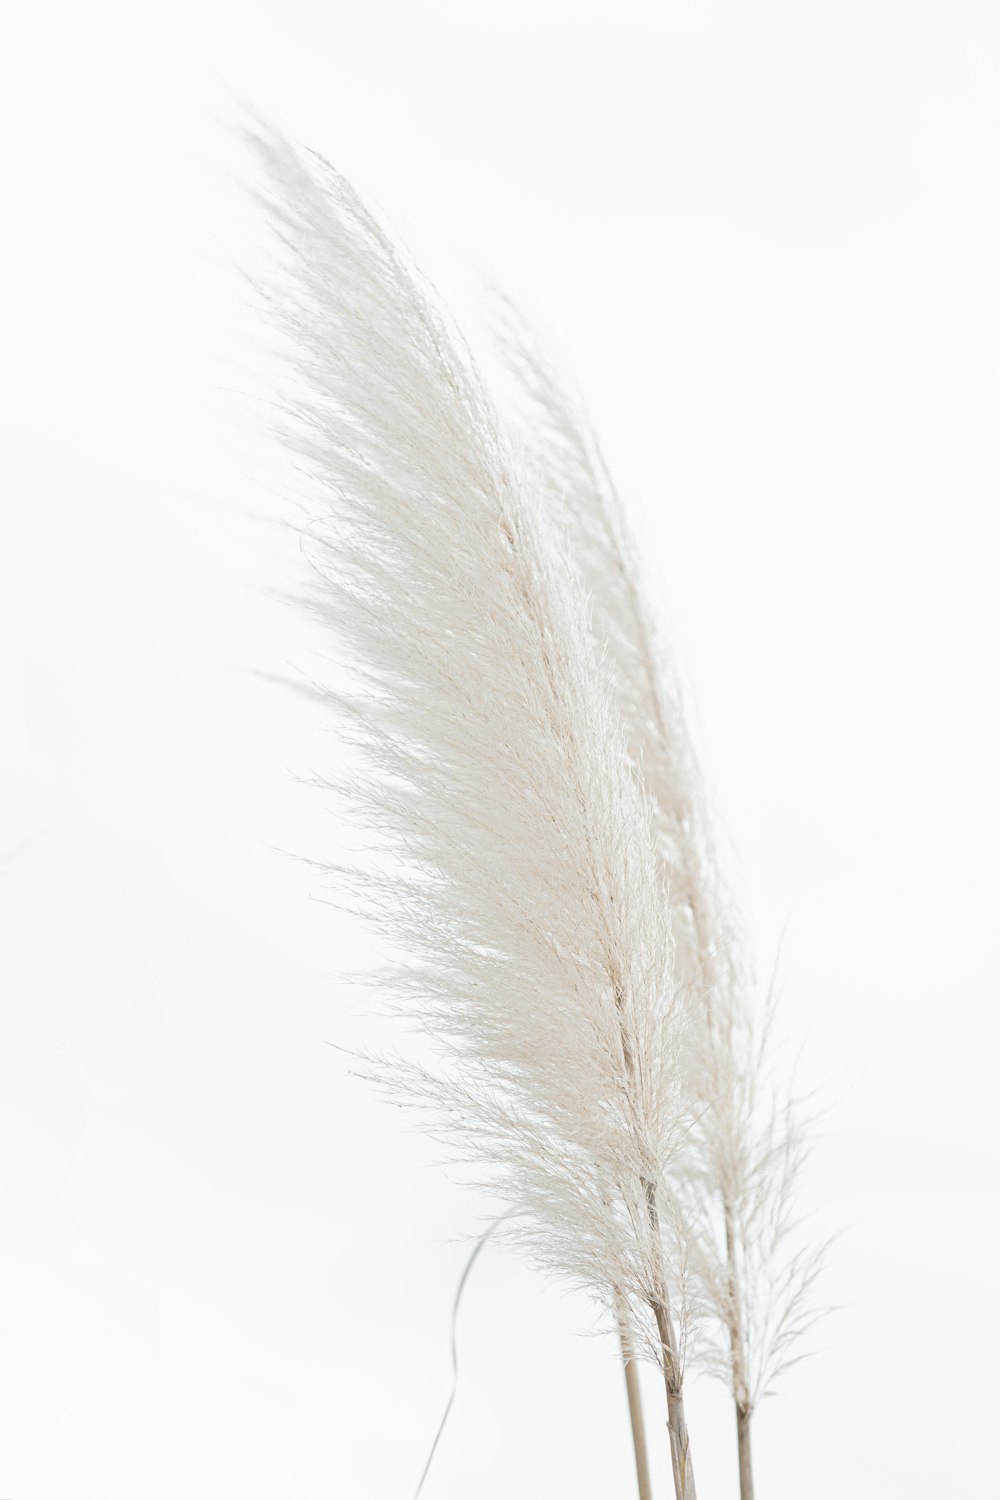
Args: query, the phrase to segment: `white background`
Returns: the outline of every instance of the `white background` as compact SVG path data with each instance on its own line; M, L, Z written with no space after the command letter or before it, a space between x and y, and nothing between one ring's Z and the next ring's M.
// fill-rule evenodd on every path
M804 1189L819 1230L841 1229L822 1287L832 1312L756 1423L761 1500L997 1495L997 918L996 504L1000 326L1000 19L990 3L586 4L243 4L36 8L8 28L3 66L3 419L0 629L0 1495L17 1500L409 1500L449 1386L448 1316L455 1280L487 1207L456 1186L405 1116L372 1098L328 1045L379 1033L337 971L371 957L329 903L322 877L283 852L335 857L346 832L294 779L337 756L306 708L265 679L305 660L293 613L265 595L295 571L295 547L278 525L289 480L263 442L270 374L244 310L240 273L260 266L262 226L232 177L240 158L225 126L242 98L336 161L378 202L461 306L475 265L491 273L544 323L582 383L641 540L648 575L696 690L717 795L743 857L762 968L788 920L782 968L788 1034L808 1038L803 1072L830 1104ZM462 1384L425 1500L630 1496L633 1485L620 1369L589 1308L493 1249L477 1265L460 1321ZM732 1418L722 1392L698 1384L689 1397L702 1500L735 1495ZM658 1386L645 1385L661 1497L669 1493Z

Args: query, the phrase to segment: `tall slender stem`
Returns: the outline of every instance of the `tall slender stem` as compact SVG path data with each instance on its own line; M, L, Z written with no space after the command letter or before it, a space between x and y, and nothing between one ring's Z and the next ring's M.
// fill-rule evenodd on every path
M663 1369L667 1400L669 1434L672 1470L676 1500L697 1500L693 1466L690 1454L690 1444L685 1414L682 1379L677 1351L676 1339L668 1308L662 1303L653 1308L663 1352Z
M679 1347L665 1291L652 1306L661 1347L661 1359L667 1399L668 1423L672 1470L676 1500L697 1500L693 1466L683 1398L683 1373ZM660 1232L655 1185L647 1180L644 1186L650 1223L655 1239L659 1241Z
M623 1360L636 1470L638 1493L639 1500L653 1500L637 1366L632 1356L624 1319L619 1318L619 1331Z
M729 1327L732 1355L732 1383L737 1425L740 1500L753 1500L754 1490L750 1433L751 1411L748 1401L743 1343L743 1333L738 1292L734 1217L731 1203L727 1197L724 1201L724 1211L730 1306L730 1323Z
M751 1411L738 1403L736 1407L739 1465L740 1500L754 1500L754 1486L751 1456Z

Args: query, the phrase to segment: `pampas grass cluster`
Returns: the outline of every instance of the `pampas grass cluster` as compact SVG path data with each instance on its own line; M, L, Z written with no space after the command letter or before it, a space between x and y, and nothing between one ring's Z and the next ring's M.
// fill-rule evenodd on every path
M737 1407L742 1500L751 1495L749 1416L802 1323L813 1261L784 1253L802 1138L763 1066L753 976L676 677L654 634L620 507L581 406L539 344L502 300L495 311L499 407L462 338L408 258L338 172L264 127L250 133L279 246L268 308L289 352L282 438L299 457L311 511L304 599L349 667L351 686L320 689L363 768L345 789L362 826L377 832L380 852L340 875L399 960L383 977L396 1006L430 1038L433 1059L367 1058L363 1068L396 1096L427 1111L436 1129L510 1207L501 1230L547 1272L588 1290L619 1329L627 1362L645 1357L661 1368L676 1500L696 1500L694 1470L683 1402L686 1356L728 1380ZM629 1380L640 1495L650 1494L636 1382Z

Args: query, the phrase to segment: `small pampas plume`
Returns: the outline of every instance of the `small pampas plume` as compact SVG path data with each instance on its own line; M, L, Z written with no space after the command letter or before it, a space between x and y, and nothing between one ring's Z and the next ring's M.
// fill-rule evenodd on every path
M517 460L465 346L402 253L336 170L259 127L250 136L266 180L262 192L283 248L268 302L289 349L290 385L284 436L303 462L316 513L307 533L313 572L308 601L351 669L355 688L325 695L365 767L349 789L354 810L386 843L380 858L350 875L365 907L404 961L388 978L401 1011L428 1034L435 1062L370 1064L387 1086L430 1110L435 1129L487 1170L490 1185L515 1211L505 1228L542 1268L589 1290L624 1326L630 1348L654 1357L663 1368L677 1500L696 1500L683 1400L684 1266L671 1182L688 1118L682 1068L687 1005L673 968L673 947L651 800L635 773L621 712L600 662L584 585L533 475Z
M750 1425L752 1411L775 1377L796 1358L792 1348L812 1318L810 1294L824 1247L798 1247L793 1213L795 1188L805 1152L801 1112L790 1090L782 1086L771 1060L772 995L757 1016L753 1003L756 985L725 846L715 827L678 673L659 643L623 512L583 406L543 344L503 295L493 290L491 328L512 423L530 468L544 480L551 514L575 555L590 598L595 637L625 728L631 761L650 794L675 946L675 973L692 1006L685 1065L696 1106L686 1149L674 1185L693 1279L703 1314L693 1352L700 1367L726 1380L736 1407L741 1500L753 1500Z
M704 1027L692 1033L706 1106L694 1124L692 1143L678 1187L693 1271L703 1300L715 1315L700 1331L698 1364L730 1386L736 1410L741 1500L754 1500L750 1419L781 1373L802 1357L796 1346L818 1313L811 1294L827 1246L802 1240L795 1212L796 1189L807 1148L803 1104L776 1071L771 1040L775 1006L772 989L758 1017L730 997L706 1011Z

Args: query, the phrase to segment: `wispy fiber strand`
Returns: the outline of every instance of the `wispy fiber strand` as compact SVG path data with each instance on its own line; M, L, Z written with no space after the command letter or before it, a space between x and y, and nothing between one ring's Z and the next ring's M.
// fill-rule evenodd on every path
M682 1390L682 1272L669 1179L685 1117L679 1067L686 1010L674 971L657 835L649 799L635 773L620 710L595 646L585 587L533 477L515 457L471 359L418 276L341 176L320 160L261 130L254 143L267 175L266 201L284 249L271 304L288 341L292 373L286 438L305 462L317 519L309 529L312 609L352 665L356 692L328 697L367 767L350 794L365 826L381 831L390 852L352 876L368 911L406 960L392 979L396 1002L434 1043L435 1064L390 1064L390 1086L430 1108L437 1129L487 1169L488 1180L515 1210L510 1231L544 1268L591 1291L613 1315L623 1306L632 1344L663 1364L677 1500L695 1497Z
M458 1384L457 1320L465 1286L476 1262L484 1247L503 1221L502 1216L492 1222L476 1241L474 1247L465 1264L458 1282L452 1309L450 1337L452 1372L452 1386L414 1495L414 1500L418 1500L424 1488L439 1443L455 1400Z

